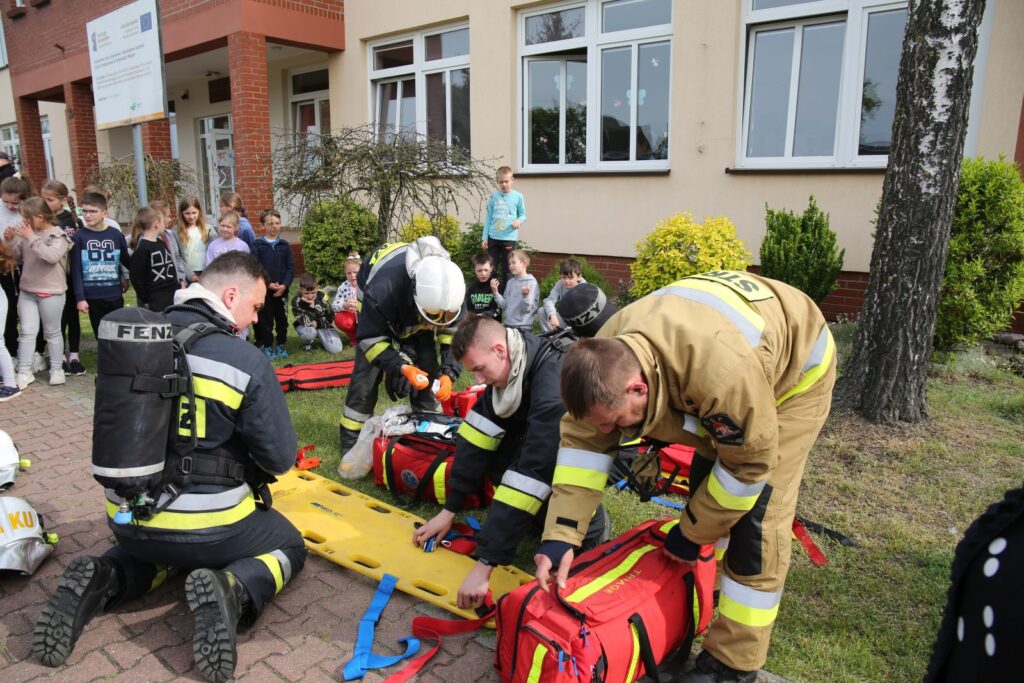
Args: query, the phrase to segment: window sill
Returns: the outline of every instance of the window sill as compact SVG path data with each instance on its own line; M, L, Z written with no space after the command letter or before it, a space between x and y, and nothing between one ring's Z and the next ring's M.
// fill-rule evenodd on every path
M530 177L544 178L567 177L619 177L642 176L668 176L670 173L670 169L652 169L648 170L637 170L633 171L621 170L609 170L605 171L599 170L575 171L532 171L519 170L514 173L517 178Z
M19 18L23 16L27 13L26 7L14 6L13 5L4 10L4 11L8 19L14 20Z
M884 174L888 167L778 167L770 168L756 167L752 168L736 167L725 167L725 173L738 175L749 174L773 174L784 175L807 174Z
M48 4L51 0L29 0L29 4L34 7L39 7Z

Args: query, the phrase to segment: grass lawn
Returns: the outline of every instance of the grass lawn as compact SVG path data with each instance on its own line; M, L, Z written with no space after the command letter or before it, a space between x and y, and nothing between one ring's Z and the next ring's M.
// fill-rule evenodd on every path
M823 568L813 567L799 545L794 541L792 565L766 668L791 680L843 682L920 680L928 660L945 600L954 548L970 522L1009 488L1021 485L1024 462L1024 379L1002 371L980 352L958 356L951 364L934 367L929 385L930 421L882 428L853 415L832 415L808 461L798 508L801 515L847 534L861 545L853 550L816 536L830 563ZM314 444L322 465L315 471L338 481L338 423L347 389L336 389L286 394L300 445ZM641 504L633 494L609 491L605 498L617 534L648 518L671 516L673 511L653 504ZM321 351L303 352L295 331L290 329L288 347L291 358L274 361L274 366L339 359ZM369 477L345 484L390 502L390 494L375 486ZM852 326L835 328L841 356L852 341ZM532 572L532 544L523 543L516 564ZM412 511L429 518L438 507L424 503ZM93 352L82 354L91 373L96 364ZM382 394L377 413L390 403ZM341 358L354 356L347 344ZM89 336L87 319L83 316L83 331ZM456 388L469 384L466 374Z

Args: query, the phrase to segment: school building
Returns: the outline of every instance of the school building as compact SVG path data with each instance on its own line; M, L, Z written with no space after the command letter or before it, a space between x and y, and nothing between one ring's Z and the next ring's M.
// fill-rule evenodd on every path
M697 217L726 214L756 258L763 234L765 205L802 211L811 194L828 214L847 256L841 286L824 305L829 315L857 313L870 264L872 224L890 148L896 81L908 3L897 0L430 0L161 0L160 5L170 119L144 124L146 153L179 159L196 170L208 207L223 188L239 191L251 214L272 205L272 171L267 160L277 141L370 122L436 136L481 158L512 165L529 214L520 238L541 252L534 269L540 278L565 253L584 255L613 282L627 277L636 242L662 218L687 209ZM131 155L130 129L94 131L86 22L126 3L122 0L3 0L9 76L16 116L0 132L15 123L22 164L34 178L55 174L78 188L99 157ZM965 154L1024 160L1024 80L1024 2L989 0L980 32ZM462 221L480 220L484 207L461 208ZM67 143L69 170L53 151Z

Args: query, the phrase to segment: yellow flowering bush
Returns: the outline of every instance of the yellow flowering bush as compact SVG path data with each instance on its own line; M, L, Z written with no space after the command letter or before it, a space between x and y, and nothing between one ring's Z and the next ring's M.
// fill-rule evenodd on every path
M428 217L420 213L415 213L409 222L400 228L399 241L404 242L410 242L423 236L432 235L437 236L446 250L453 254L457 253L460 247L461 233L458 220L452 216L445 216L432 222Z
M638 298L689 275L718 270L745 270L752 262L750 253L736 235L735 225L725 216L708 217L703 224L697 223L690 212L683 212L658 222L654 229L645 237L637 243L637 259L631 266L632 285L631 296Z

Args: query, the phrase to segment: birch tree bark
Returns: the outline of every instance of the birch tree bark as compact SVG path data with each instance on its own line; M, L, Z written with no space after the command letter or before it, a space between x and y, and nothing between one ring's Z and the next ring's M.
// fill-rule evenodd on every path
M927 418L926 388L940 290L945 268L952 215L956 201L980 24L986 0L911 0L899 71L893 133L871 261L869 283L852 355L836 389L836 406L856 409L872 422L918 421Z

